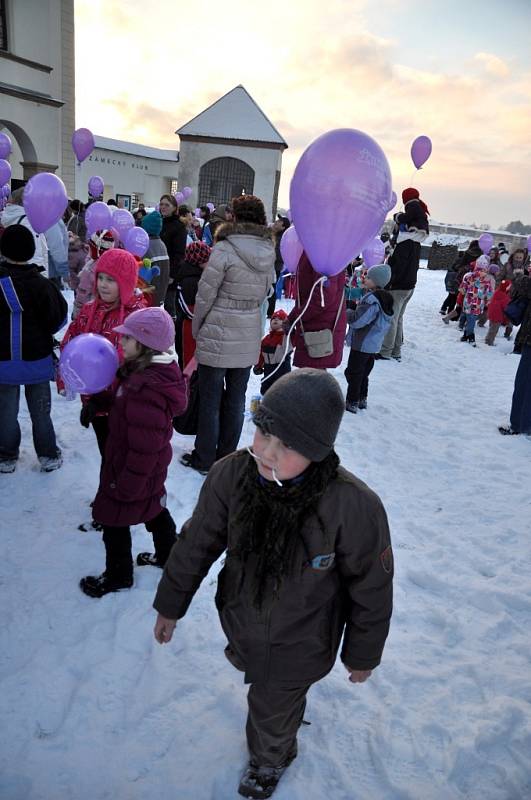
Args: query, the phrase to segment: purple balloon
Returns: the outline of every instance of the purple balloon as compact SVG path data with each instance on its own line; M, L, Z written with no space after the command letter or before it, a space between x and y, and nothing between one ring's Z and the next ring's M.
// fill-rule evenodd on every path
M112 216L112 226L117 230L122 242L124 242L127 231L135 226L135 222L131 213L125 209L117 209Z
M201 209L198 207L197 207L194 212L194 216L199 219L201 219Z
M110 228L113 222L113 217L109 206L100 200L89 205L86 210L85 219L88 234L92 235L93 233Z
M12 145L10 137L4 133L0 133L0 159L7 159L12 151Z
M393 191L391 195L389 210L390 211L396 206L397 202L397 197L396 192Z
M11 193L11 189L9 184L7 183L1 188L1 193L4 198L8 198L9 197Z
M74 392L85 394L93 394L102 391L112 383L119 365L118 353L109 340L100 335L89 333L80 335L72 339L65 347L61 354L59 362L59 370L62 378L67 388Z
M30 179L24 189L23 199L24 209L31 225L37 233L43 233L55 224L62 216L68 203L68 198L65 186L59 177L51 173L43 172L35 175Z
M10 181L12 172L10 163L4 159L0 159L0 184L4 184Z
M293 274L296 271L298 264L303 252L303 248L296 231L295 227L292 224L284 233L280 241L280 250L284 264Z
M416 138L411 145L411 157L414 164L417 169L420 169L429 158L432 151L432 143L429 137L423 135Z
M214 212L215 208L215 205L212 203L210 202L206 204L207 208L209 209L211 213Z
M175 200L178 206L184 203L184 194L181 192L176 192L174 195Z
M367 245L362 250L362 255L365 265L368 267L383 263L385 256L385 245L379 238L375 238Z
M88 192L90 196L94 197L98 197L103 195L104 187L104 183L102 178L98 176L93 176L89 179L88 186Z
M528 251L531 251L531 235L527 237L526 245Z
M186 200L192 195L193 191L191 187L186 186L182 189L182 193L184 200Z
M92 132L86 128L80 128L75 130L72 136L72 147L79 163L83 162L91 153L95 146L94 138Z
M392 188L391 172L384 152L373 139L363 132L353 129L337 129L321 135L304 152L296 167L290 186L290 207L297 234L315 270L323 275L332 276L340 272L380 230L387 214Z
M488 233L483 233L479 238L478 243L480 248L484 254L488 253L494 244L494 240L492 235Z
M289 208L286 212L286 216L289 221L292 222L292 218L291 211Z
M138 226L133 227L126 231L124 242L125 249L134 255L142 258L149 248L149 235L144 229Z

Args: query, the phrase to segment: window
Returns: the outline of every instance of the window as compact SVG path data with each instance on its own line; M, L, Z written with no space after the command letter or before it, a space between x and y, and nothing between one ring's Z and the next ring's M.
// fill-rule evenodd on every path
M138 208L139 203L142 201L142 195L137 193L132 193L131 198L131 204L133 209Z
M178 181L174 179L172 179L170 184L170 188L169 192L173 197L178 190Z
M249 165L238 159L227 157L212 159L201 167L199 178L199 206L211 202L216 206L220 204L229 202L232 198L242 194L253 194L255 173Z
M6 0L0 0L0 50L7 51L8 49L7 24L6 13Z

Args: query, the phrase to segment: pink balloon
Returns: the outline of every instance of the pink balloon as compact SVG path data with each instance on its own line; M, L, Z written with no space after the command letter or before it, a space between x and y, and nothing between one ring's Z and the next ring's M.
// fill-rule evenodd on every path
M193 192L191 187L186 186L182 189L182 193L184 200L186 200L191 196Z
M429 158L432 151L432 143L429 137L423 135L416 138L411 145L411 157L414 164L417 169L420 169Z
M28 219L34 230L38 233L42 233L54 225L62 216L68 203L68 198L65 186L59 177L51 173L42 172L35 175L30 179L24 189L23 199L24 209Z
M94 197L98 197L103 195L104 187L104 183L102 178L98 176L93 176L89 179L88 186L88 192L90 196Z
M98 393L108 387L113 381L119 364L118 353L109 340L100 335L91 333L80 335L72 339L65 347L61 354L59 362L59 371L65 384L70 391L86 394Z
M174 197L178 206L184 203L184 194L181 192L175 192Z
M296 231L295 227L292 224L284 233L280 241L280 250L284 264L288 268L290 272L295 272L303 252L303 248Z
M113 220L113 217L109 206L105 203L101 201L97 201L88 206L85 213L85 220L88 234L90 235L96 232L110 228Z
M94 138L92 132L86 128L80 128L75 130L72 136L72 147L79 163L83 162L92 152L95 146Z
M149 248L149 235L144 229L138 226L133 227L126 231L124 242L125 249L134 255L142 258Z
M488 253L493 246L494 242L493 236L488 233L483 233L479 238L478 243L480 248L484 254Z
M112 226L117 230L121 240L123 243L125 240L125 236L128 230L135 227L135 222L131 213L125 209L116 209L112 216Z
M364 248L362 250L362 254L365 265L368 267L383 263L385 256L385 245L379 238L375 238Z
M7 159L12 151L12 145L10 137L4 133L0 133L0 159Z
M4 159L0 159L0 184L4 184L10 181L12 172L10 163Z
M380 230L387 213L392 190L391 172L385 154L376 141L361 131L352 129L337 129L321 135L304 152L296 167L290 186L290 207L297 234L315 270L323 275L332 276L340 272Z

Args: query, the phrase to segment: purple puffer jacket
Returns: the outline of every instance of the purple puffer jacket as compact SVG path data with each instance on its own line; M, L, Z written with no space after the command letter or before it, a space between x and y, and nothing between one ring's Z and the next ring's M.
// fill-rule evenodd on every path
M184 380L177 364L173 363L153 363L142 372L133 374L120 382L114 397L114 402L109 418L109 431L99 488L93 507L93 518L107 526L120 527L149 521L161 512L165 504L165 481L172 454L171 442L173 417L182 414L186 407L186 393Z
M325 329L332 330L340 303L342 307L333 335L333 351L331 355L316 359L309 356L305 346L300 323L297 324L294 337L295 353L293 362L295 367L311 367L321 369L337 367L342 361L346 327L346 309L344 301L345 271L343 270L337 275L327 278L322 291L323 305L321 305L321 286L315 287L309 305L302 318L304 331L317 331ZM307 256L304 252L299 262L296 277L300 301L300 307L298 299L288 318L290 324L298 317L300 312L305 306L314 283L322 276L314 270Z

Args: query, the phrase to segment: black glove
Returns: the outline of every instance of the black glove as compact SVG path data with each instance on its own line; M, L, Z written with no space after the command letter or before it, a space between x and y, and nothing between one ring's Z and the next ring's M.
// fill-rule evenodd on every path
M254 366L253 369L253 373L256 375L261 375L265 372L264 371L263 367L258 366Z
M83 405L80 414L80 424L86 428L88 428L96 416L97 410L97 404L90 400Z

